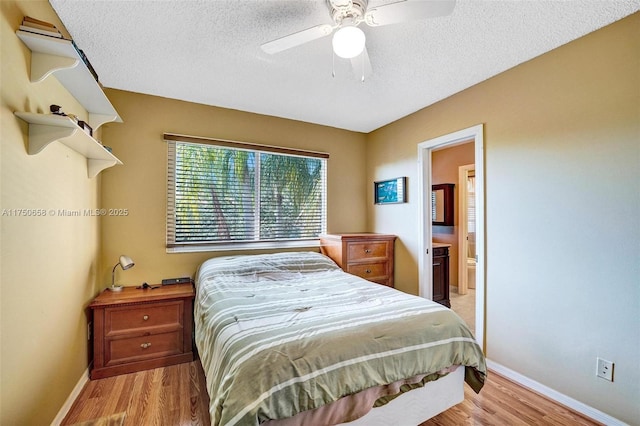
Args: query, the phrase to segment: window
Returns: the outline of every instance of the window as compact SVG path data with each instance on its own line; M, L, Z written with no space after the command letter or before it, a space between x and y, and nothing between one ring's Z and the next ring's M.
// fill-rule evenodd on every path
M169 146L168 166L167 247L184 249L226 249L243 248L242 244L252 247L273 247L309 245L309 240L316 240L319 234L326 232L326 172L327 154L302 151L233 142L212 140L164 134Z

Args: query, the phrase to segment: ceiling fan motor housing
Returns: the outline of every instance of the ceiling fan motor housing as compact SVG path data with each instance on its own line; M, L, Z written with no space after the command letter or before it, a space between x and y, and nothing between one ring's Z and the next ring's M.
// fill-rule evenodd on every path
M326 0L330 11L330 15L337 25L341 25L343 22L355 25L362 21L368 5L368 0Z

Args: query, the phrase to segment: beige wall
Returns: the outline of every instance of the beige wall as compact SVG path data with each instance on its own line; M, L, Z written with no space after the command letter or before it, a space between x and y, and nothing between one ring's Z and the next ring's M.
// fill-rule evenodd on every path
M399 175L409 176L409 202L393 209L369 208L371 231L398 233L401 247L397 255L396 282L399 287L417 291L418 218L417 143L483 123L485 127L486 245L486 348L489 359L629 424L638 424L640 392L640 262L638 244L640 236L640 13L628 18L528 62L368 135L368 181ZM611 383L594 376L597 356L615 361L615 382Z
M197 266L206 258L230 254L230 252L167 254L165 249L167 148L162 133L173 133L216 138L328 152L328 232L366 231L366 195L368 187L365 183L365 135L311 124L116 90L108 90L107 94L123 119L123 124L112 123L104 126L104 143L112 147L114 153L125 165L112 168L103 173L102 207L129 209L128 217L105 217L102 221L104 282L110 281L110 270L121 254L127 254L136 262L136 266L125 272L117 270L118 282L124 285L138 285L143 282L156 283L165 278L194 275Z
M49 112L49 104L59 104L63 109L86 119L86 112L55 79L50 77L40 83L30 83L29 76L31 52L15 35L24 15L34 16L62 26L47 1L18 2L2 1L0 29L1 49L0 204L1 282L0 286L1 336L0 376L1 390L0 425L43 425L51 422L88 366L87 323L84 309L97 290L100 244L98 219L89 217L62 217L57 214L58 209L80 210L98 207L100 178L88 178L85 158L60 143L54 142L36 155L27 155L28 125L13 115L14 111ZM46 216L34 217L16 216L13 209L44 209Z
M459 211L460 207L459 198L459 193L460 189L458 179L459 166L474 164L474 143L472 142L432 151L432 167L431 171L433 184L454 183L454 226L432 226L432 237L433 241L442 243L451 244L450 252L450 285L458 286L458 277L459 245L458 238L460 229L459 222Z

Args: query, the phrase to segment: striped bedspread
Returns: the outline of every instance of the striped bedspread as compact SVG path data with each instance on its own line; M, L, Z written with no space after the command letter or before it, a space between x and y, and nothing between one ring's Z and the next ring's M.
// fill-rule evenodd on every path
M478 392L482 386L486 371L485 360L471 333L457 315L439 304L346 274L330 259L318 253L297 252L265 255L232 256L210 259L200 266L196 279L196 301L194 310L197 345L207 380L212 425L257 425L267 420L290 417L300 412L313 409L362 390L422 374L438 377L436 373L453 365L466 365L466 381Z

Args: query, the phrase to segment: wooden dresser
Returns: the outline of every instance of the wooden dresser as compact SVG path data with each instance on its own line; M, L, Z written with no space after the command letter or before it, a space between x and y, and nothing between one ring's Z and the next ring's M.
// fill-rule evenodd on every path
M449 273L449 252L450 244L438 243L432 243L433 253L433 301L437 302L450 308Z
M395 235L368 233L351 233L347 234L328 234L320 235L321 252L335 261L344 271L361 277L373 282L394 287L394 249Z
M113 292L107 289L97 296L88 307L93 310L94 360L90 379L95 379L186 362L193 361L192 335L193 325L193 301L195 293L192 284L177 284L149 289L138 289L134 287L125 287L121 292Z

